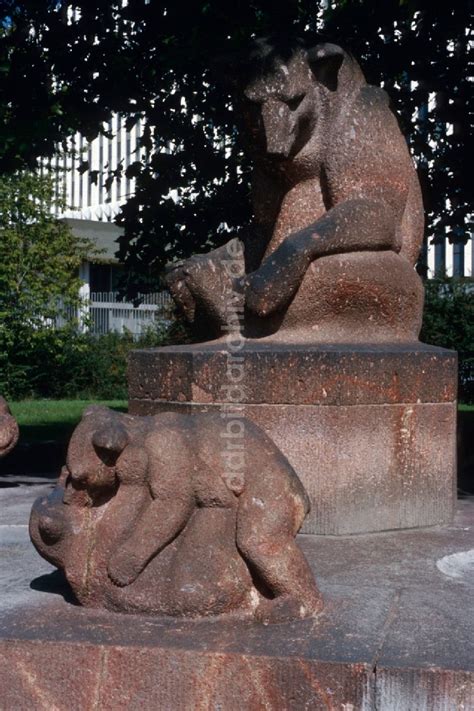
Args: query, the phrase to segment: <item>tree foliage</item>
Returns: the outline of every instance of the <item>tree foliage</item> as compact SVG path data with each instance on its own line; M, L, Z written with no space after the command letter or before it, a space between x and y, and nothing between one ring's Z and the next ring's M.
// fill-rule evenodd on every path
M156 347L179 341L175 328L169 329L164 327L152 329L142 335L138 340L128 333L121 334L113 332L99 336L91 333L80 333L73 325L60 328L41 328L31 331L30 338L21 340L9 351L5 351L6 363L0 365L0 392L10 400L29 398L81 398L114 399L127 397L127 386L126 371L128 354L133 348ZM5 345L0 339L3 357Z
M474 283L468 279L436 278L426 282L425 289L425 306L423 324L420 341L458 351L459 401L466 403L474 403Z
M0 271L0 329L6 329L10 323L16 329L24 326L36 328L58 315L58 299L62 300L65 308L78 303L80 286L79 269L81 263L94 249L88 241L77 238L73 235L66 223L54 217L54 210L59 206L52 177L32 173L22 172L0 177L0 240L1 248Z
M429 281L425 290L426 312L421 336L423 341L462 352L472 352L474 348L474 289L471 280L459 279L438 278Z
M129 177L136 177L136 194L125 204L120 219L126 230L119 250L128 267L128 292L132 295L155 282L167 260L205 250L247 227L250 223L249 170L238 139L228 79L235 70L233 53L242 50L253 36L264 34L304 35L309 43L317 40L321 33L349 49L359 58L369 81L386 87L392 97L418 163L424 189L429 231L439 237L447 231L453 240L465 240L464 224L469 196L468 163L465 159L468 105L472 101L467 70L468 39L466 33L473 1L458 0L440 5L429 0L338 0L325 4L318 0L290 0L284 4L263 0L229 4L216 0L178 2L131 0L125 5L117 0L75 0L76 13L69 16L65 0L26 1L0 0L3 28L0 39L0 171L33 165L37 156L54 153L57 143L78 129L92 139L113 110L128 115L129 125L140 119L145 128L141 140L149 158L144 162L136 161L126 168ZM111 180L124 167L109 166ZM417 111L431 100L431 112ZM447 123L453 126L452 133L446 131Z
M55 186L51 177L29 172L17 172L10 175L0 176L0 366L2 380L9 379L11 372L15 371L20 379L24 369L16 369L17 360L36 343L44 331L51 330L57 315L79 304L79 267L82 260L95 249L88 242L76 238L65 223L54 218L54 209L60 206L55 197Z

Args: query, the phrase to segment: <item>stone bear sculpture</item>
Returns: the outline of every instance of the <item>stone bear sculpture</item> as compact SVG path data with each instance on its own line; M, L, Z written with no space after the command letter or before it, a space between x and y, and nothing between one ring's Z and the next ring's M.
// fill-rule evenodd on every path
M9 453L17 443L19 435L19 429L16 421L12 415L7 403L4 398L0 396L0 457L2 457Z
M106 408L94 407L86 410L70 441L66 464L54 492L35 501L30 520L30 536L39 553L64 572L80 604L118 611L177 616L204 616L231 613L271 622L314 615L322 606L321 599L307 562L294 539L310 506L301 482L274 443L257 426L244 419L246 464L239 477L227 475L221 453L225 445L222 436L225 424L219 414L197 413L192 415L165 413L145 418L116 413Z
M219 337L228 317L229 294L239 295L241 307L245 309L244 336L291 342L404 342L417 340L421 322L424 289L414 267L422 243L424 219L420 187L410 155L384 90L368 85L356 60L338 45L323 43L306 50L300 43L287 52L265 41L259 43L248 64L250 70L240 88L237 105L242 117L243 138L254 164L253 193L255 228L239 255L235 242L173 266L166 278L173 296L190 320L208 326L206 336Z

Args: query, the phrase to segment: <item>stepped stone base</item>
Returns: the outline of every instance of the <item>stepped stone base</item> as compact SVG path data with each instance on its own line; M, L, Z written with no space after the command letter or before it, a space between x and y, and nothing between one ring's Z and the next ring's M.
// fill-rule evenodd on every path
M339 537L304 535L298 539L318 579L326 606L319 618L287 624L263 626L253 622L168 620L95 611L72 604L67 586L49 564L37 555L28 539L26 524L28 517L27 505L47 488L30 485L0 490L0 505L4 513L0 546L0 708L11 711L148 711L160 710L287 711L460 711L474 708L474 631L472 541L474 522L474 500L462 500L454 523L444 528Z
M133 414L152 414L173 409L183 411L217 408L228 413L229 403L263 428L287 457L301 479L311 499L312 507L302 532L336 535L429 526L446 523L452 519L455 494L457 360L454 352L421 344L301 346L248 341L241 350L230 352L224 342L219 342L133 351L129 366L129 411Z

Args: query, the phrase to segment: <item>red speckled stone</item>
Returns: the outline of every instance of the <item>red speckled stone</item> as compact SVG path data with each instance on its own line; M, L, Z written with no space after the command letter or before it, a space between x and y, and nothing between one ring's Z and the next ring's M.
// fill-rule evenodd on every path
M312 507L302 530L309 533L341 534L426 526L450 522L452 516L455 488L455 445L457 365L455 352L424 345L357 345L353 344L312 346L266 343L247 341L238 354L242 359L242 379L236 391L243 413L266 431L289 460L310 496ZM139 415L171 410L194 412L226 407L229 352L223 342L135 351L131 354L128 372L130 411Z
M457 518L450 527L341 537L302 535L298 541L320 582L326 605L319 618L268 626L241 620L174 620L97 611L71 604L61 597L67 593L56 572L51 575L49 566L38 558L28 542L25 528L18 525L12 529L12 545L0 541L2 575L0 630L0 709L18 711L136 711L162 709L169 711L222 709L226 711L332 710L375 711L382 709L442 711L474 708L474 621L472 591L472 568L460 565L448 567L442 563L472 548L474 501L460 500ZM14 580L19 602L9 595ZM1 603L9 598L7 609Z
M247 338L266 338L272 342L312 343L415 343L420 331L423 306L423 285L414 268L423 239L424 217L421 190L414 165L385 90L368 84L355 58L336 44L322 43L307 48L302 40L290 47L257 40L255 50L237 82L235 105L240 118L242 140L253 166L252 188L254 223L239 243L237 238L207 254L201 254L171 266L166 281L175 300L201 340L219 337L232 318L231 312L237 305L241 314L240 330ZM232 70L237 79L240 68Z
M17 443L19 435L19 429L16 421L12 415L7 403L4 398L0 396L0 457L2 457L9 453Z

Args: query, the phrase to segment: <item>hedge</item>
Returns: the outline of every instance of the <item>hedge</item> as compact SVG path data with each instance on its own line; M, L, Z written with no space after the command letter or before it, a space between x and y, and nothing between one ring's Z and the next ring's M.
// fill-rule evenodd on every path
M160 346L186 338L178 324L168 328L150 329L138 339L129 334L110 333L99 336L78 332L73 327L36 329L25 338L16 338L15 343L2 341L0 329L0 391L7 399L16 400L28 398L74 398L123 399L127 397L126 371L128 353L135 348Z

